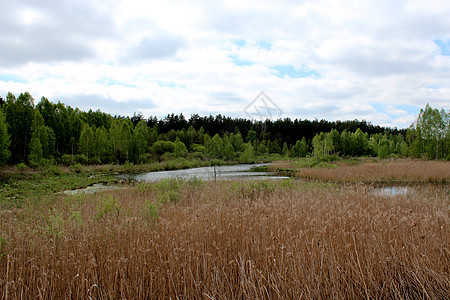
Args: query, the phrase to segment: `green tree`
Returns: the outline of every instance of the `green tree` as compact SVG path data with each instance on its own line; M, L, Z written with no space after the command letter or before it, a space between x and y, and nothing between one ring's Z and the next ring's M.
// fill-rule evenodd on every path
M384 159L388 157L391 153L390 148L390 142L386 134L385 134L380 141L378 147L378 155L380 159Z
M7 124L6 119L3 113L3 111L0 107L0 165L2 165L6 163L9 159L11 155L11 152L9 151L10 141L10 136L7 129Z
M33 122L34 114L33 110L34 108L34 100L28 92L25 92L16 99L12 93L8 93L6 99L6 103L4 112L8 126L9 133L11 137L10 152L11 150L11 160L15 163L27 160L30 148L29 147L29 143L31 139L31 126Z
M433 109L428 103L425 108L420 111L416 124L416 130L424 141L424 149L429 159L433 156L437 159L446 155L447 154L439 149L446 151L448 149L449 127L450 118L448 113L443 110Z
M308 152L308 147L305 136L301 140L297 140L295 145L292 147L291 152L291 156L294 157L306 157L306 156Z
M79 154L81 154L85 155L88 159L89 161L95 154L95 144L94 133L92 129L87 123L83 124L82 129L80 134L79 149Z
M239 158L240 161L246 163L253 163L255 160L255 153L254 148L251 142L247 142L249 143L244 144L244 150L241 154Z
M197 133L194 127L191 125L188 129L186 133L186 146L189 148L191 148L191 145L195 143L196 143L197 137Z
M177 157L183 157L187 152L187 148L183 142L178 138L175 140L174 151L174 155Z
M244 144L243 139L239 131L235 131L237 132L230 134L230 140L233 147L235 153L238 155L244 150Z
M53 130L49 127L45 125L44 119L40 112L36 109L34 113L34 118L32 126L32 132L30 146L30 153L28 159L32 165L37 165L41 164L44 158L50 158L53 153L54 149L55 141L55 136Z
M123 156L125 157L121 157L120 161L123 163L123 158L125 158L125 160L129 160L130 158L130 154L132 150L132 142L133 134L132 127L127 120L122 120L120 127L120 135L119 146L118 148L121 153L125 155Z
M313 138L312 143L313 150L313 154L315 158L321 157L325 155L325 133L321 132L320 134L316 134Z
M111 150L113 154L114 158L116 158L116 154L120 146L119 147L120 139L120 120L118 119L114 119L109 130L109 133Z
M359 127L353 135L352 133L353 144L352 155L355 156L361 156L367 154L369 148L368 143L368 135L362 132L362 131Z
M284 142L282 151L282 155L285 156L289 156L289 148L286 142Z
M42 145L39 138L37 136L33 136L30 143L30 151L28 159L31 165L33 166L37 166L41 164L42 163L43 155Z
M346 130L343 130L341 134L341 148L344 155L347 156L352 155L353 143L352 134Z
M103 163L108 161L111 155L109 138L108 131L102 126L95 131L95 141L96 155L99 162Z
M226 134L223 139L223 146L221 156L222 154L223 159L228 160L230 160L234 158L236 154L235 150L232 143L233 137L230 136L235 134L228 135L230 134Z
M210 145L209 146L208 153L211 158L222 158L223 156L224 143L222 138L217 134L212 138Z
M150 151L155 154L161 155L165 153L170 153L174 152L175 147L175 143L170 141L164 141L160 140L158 141L157 141L151 146Z
M247 134L247 141L253 143L256 139L257 135L255 131L253 130L249 130Z
M147 125L145 121L141 119L138 123L134 129L134 137L136 153L136 161L141 162L143 156L147 151L149 138L149 134Z

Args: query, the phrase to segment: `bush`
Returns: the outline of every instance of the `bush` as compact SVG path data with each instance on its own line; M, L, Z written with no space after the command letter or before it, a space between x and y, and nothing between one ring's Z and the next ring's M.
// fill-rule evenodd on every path
M88 164L88 157L87 159L86 155L82 154L80 155L74 155L74 157L73 162L76 163L86 165Z
M175 155L172 153L166 152L168 153L163 153L165 154L161 155L161 160L164 161L169 161L175 159Z
M45 173L48 175L52 175L50 176L57 175L62 175L63 173L60 168L55 165L50 165L45 168Z
M16 165L16 168L19 170L25 170L27 167L28 166L24 163L20 163Z
M72 164L73 160L73 159L72 155L66 154L65 154L61 156L60 161L59 159L60 164L67 166L70 166Z
M71 171L77 173L81 173L82 171L82 165L78 163L75 164L71 166L70 167Z

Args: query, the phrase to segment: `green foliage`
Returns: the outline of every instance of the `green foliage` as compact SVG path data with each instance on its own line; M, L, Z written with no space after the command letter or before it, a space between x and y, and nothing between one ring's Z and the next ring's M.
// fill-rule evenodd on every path
M35 167L41 165L42 160L43 158L43 154L42 145L40 139L36 136L32 138L30 145L30 153L28 158L30 165Z
M184 143L177 137L175 142L174 149L174 153L175 157L182 157L186 155L188 151Z
M113 197L112 195L108 195L103 198L98 202L96 212L96 216L97 220L105 220L109 218L110 217L118 217L120 213L120 206L118 201L117 198Z
M327 155L329 156L315 157L301 158L296 160L295 163L298 168L302 168L321 167L330 167L332 168L337 166L333 164L330 164L335 161L341 160L341 158L335 155Z
M2 165L6 163L9 159L11 155L11 151L10 153L9 148L11 142L10 139L10 135L8 132L6 119L1 108L0 109L0 165Z
M6 248L7 241L2 235L1 233L0 235L0 258L4 258L5 257L7 253L3 250Z
M34 113L33 115L34 100L28 92L25 92L16 99L14 95L10 93L8 93L4 110L5 115L8 126L9 133L11 137L10 151L11 153L11 161L14 163L22 162L27 160L30 148L29 144L31 140L31 126L33 123Z
M161 202L155 202L148 200L146 200L143 204L142 210L142 214L144 218L148 221L152 223L156 222L159 216L161 206Z
M182 159L217 160L251 162L278 159L288 156L295 158L312 155L317 158L335 155L350 157L363 156L377 156L385 158L393 155L397 156L425 157L431 159L444 159L450 156L450 113L443 110L432 109L428 104L419 114L416 124L407 130L386 128L372 125L364 121L345 121L333 122L283 119L275 121L253 122L243 119L233 119L219 115L206 117L194 115L187 121L182 114L176 115L172 114L161 120L154 117L145 120L142 115L127 117L114 117L100 111L83 112L60 103L54 104L44 97L34 108L34 100L29 93L22 93L17 99L10 92L0 112L0 164L25 162L29 160L31 166L44 166L53 164L55 157L60 164L69 165L76 163L86 164L123 163L145 163L170 159L165 168L190 165Z
M111 151L110 142L109 138L108 131L102 126L95 131L95 152L97 160L102 163L108 162L111 156Z
M225 155L224 142L222 138L217 134L211 139L211 141L208 146L207 144L207 149L209 157L214 158L220 159L221 158ZM229 150L229 147L228 149L225 150Z
M51 212L48 218L46 229L47 233L52 236L56 238L61 238L64 236L65 226L65 220L62 216L61 213L55 212Z
M440 110L431 108L431 107L428 103L425 108L421 110L416 122L416 130L418 138L422 140L423 153L429 158L436 158L434 159L445 158L449 152L450 136L450 113L442 109Z
M308 153L308 146L305 137L301 138L303 139L297 141L295 145L292 147L291 152L291 157L306 157Z
M22 171L26 169L27 167L28 166L24 163L20 163L16 165L16 167L17 169Z
M81 173L83 168L82 169L82 165L78 163L74 164L70 166L71 171L77 173Z
M170 152L170 153L174 152L175 147L175 143L170 141L156 141L152 146L150 151L153 153L160 155L161 155L165 153Z
M51 176L59 176L63 174L62 170L58 167L55 165L50 165L45 167L45 174Z
M255 160L255 153L253 145L249 142L245 144L244 145L244 150L241 154L239 158L239 161L245 163L253 163Z
M89 158L92 157L95 153L95 144L94 133L91 127L87 124L82 124L82 129L80 134L79 149L79 154L85 155L89 162Z
M244 199L255 200L272 193L276 190L276 185L277 183L269 181L263 180L257 180L259 181L244 182L246 183L240 182L233 182L231 189L241 197Z

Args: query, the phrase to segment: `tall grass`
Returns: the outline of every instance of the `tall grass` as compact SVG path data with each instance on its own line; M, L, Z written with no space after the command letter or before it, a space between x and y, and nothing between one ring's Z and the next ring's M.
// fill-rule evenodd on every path
M431 186L412 195L403 195L390 198L378 196L370 187L354 185L340 187L301 183L293 181L271 182L266 181L205 183L195 180L190 182L170 181L154 184L140 184L133 188L80 196L60 196L29 205L20 210L1 212L0 237L0 298L135 298L144 299L167 298L198 299L275 298L306 299L329 298L421 298L444 299L450 294L449 203L448 190ZM174 196L166 196L169 190Z
M396 161L368 162L357 164L351 164L343 162L333 165L335 168L297 168L296 173L296 178L301 178L341 182L356 182L397 181L421 182L423 183L434 182L447 183L450 179L450 162L441 161L406 160L400 160Z

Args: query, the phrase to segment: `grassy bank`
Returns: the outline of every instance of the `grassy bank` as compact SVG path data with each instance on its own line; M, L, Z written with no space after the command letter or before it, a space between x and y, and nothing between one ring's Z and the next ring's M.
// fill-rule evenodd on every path
M98 183L117 183L119 180L113 176L120 174L124 174L183 169L215 165L235 164L239 163L220 160L211 160L205 161L197 159L189 159L180 158L171 160L146 164L139 164L137 165L129 163L121 165L89 165L85 166L78 164L70 166L52 166L36 168L28 167L22 164L22 166L4 166L0 168L0 208L4 208L19 207L25 203L30 201L34 201L57 192L82 188Z
M291 180L276 182L203 182L195 179L188 182L168 180L157 183L141 183L134 187L89 195L68 196L58 195L25 205L22 209L2 212L0 227L0 298L103 298L190 298L225 299L286 298L290 299L347 298L426 298L443 299L450 293L449 204L448 190L432 186L415 194L388 198L379 196L369 187L356 185L337 187L327 184L298 182Z

